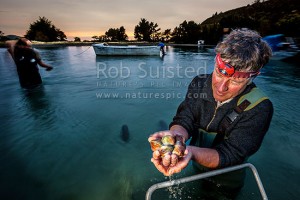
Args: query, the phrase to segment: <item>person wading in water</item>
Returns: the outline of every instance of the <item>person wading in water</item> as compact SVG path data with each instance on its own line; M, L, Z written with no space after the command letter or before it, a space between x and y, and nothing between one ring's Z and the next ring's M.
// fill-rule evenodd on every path
M14 60L17 67L17 70L21 87L29 89L30 88L34 88L42 84L42 80L39 71L38 65L44 68L48 71L52 71L53 67L43 62L38 52L33 49L32 47L32 43L28 39L24 38L20 38L19 40L15 41L11 41L7 42L8 47L8 51L12 56Z

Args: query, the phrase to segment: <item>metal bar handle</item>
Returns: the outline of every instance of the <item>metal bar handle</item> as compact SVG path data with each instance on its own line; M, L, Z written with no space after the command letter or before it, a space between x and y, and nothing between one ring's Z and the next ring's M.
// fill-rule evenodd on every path
M239 165L225 168L212 171L187 177L159 183L152 185L148 190L146 194L146 200L151 200L151 196L154 191L158 189L164 188L176 185L201 179L226 173L244 168L249 167L253 173L256 181L258 185L259 190L263 199L268 200L266 193L258 173L255 167L250 163L246 163Z

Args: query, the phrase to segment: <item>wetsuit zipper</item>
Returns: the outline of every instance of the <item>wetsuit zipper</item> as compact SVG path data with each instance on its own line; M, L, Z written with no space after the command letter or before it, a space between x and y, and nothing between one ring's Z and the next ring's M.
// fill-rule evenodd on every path
M213 116L211 120L207 126L206 129L207 132L209 127L210 126L214 119L215 118L218 107L219 106L215 106L215 108Z

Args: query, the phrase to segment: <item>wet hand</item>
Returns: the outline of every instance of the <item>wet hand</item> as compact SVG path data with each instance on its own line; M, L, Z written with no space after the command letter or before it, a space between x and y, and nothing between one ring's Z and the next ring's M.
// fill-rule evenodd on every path
M185 153L185 148L186 148L184 139L181 135L177 134L173 131L172 131L166 130L168 131L162 131L155 133L148 138L151 148L153 152L153 156L152 161L157 169L165 175L169 175L170 173L170 168L175 168L171 170L172 173L177 173L177 171L182 171L176 168L178 162L184 158L181 157L185 156L184 151Z
M174 174L179 173L185 168L189 165L188 164L192 157L192 153L186 149L184 155L185 153L184 157L181 157L178 161L177 163L176 161L176 165L172 166L171 164L170 167L168 169L168 176L170 176Z
M185 153L185 155L179 159L177 158L176 163L174 164L172 164L172 157L177 155L170 155L166 156L163 158L161 158L160 154L158 151L154 151L153 153L153 157L151 160L151 161L155 166L158 170L166 176L170 176L174 174L179 173L186 167L191 159L192 155L186 148Z
M50 71L54 68L50 66L46 68L46 71Z

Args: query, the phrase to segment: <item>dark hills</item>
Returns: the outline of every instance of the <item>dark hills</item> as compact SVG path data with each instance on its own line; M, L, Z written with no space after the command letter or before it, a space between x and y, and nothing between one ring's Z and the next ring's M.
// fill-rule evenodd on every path
M300 37L300 4L299 0L274 0L262 1L256 0L253 4L238 8L227 11L223 13L215 14L201 23L201 27L213 27L211 26L222 28L241 28L245 27L257 30L259 32L263 35L266 35L282 33L291 36L296 37Z

